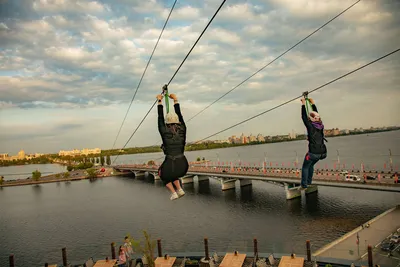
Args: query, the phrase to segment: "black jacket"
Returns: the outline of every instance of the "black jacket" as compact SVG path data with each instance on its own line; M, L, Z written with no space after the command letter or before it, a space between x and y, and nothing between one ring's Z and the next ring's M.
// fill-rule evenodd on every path
M307 129L308 138L309 144L308 143L309 152L315 154L323 154L327 152L327 149L324 143L325 137L324 139L324 134L323 129L318 129L313 126L307 115L305 105L302 105L302 118L303 122ZM318 112L317 108L313 103L312 107L313 111Z
M183 154L186 142L186 126L184 122L183 117L181 113L179 103L175 103L174 106L175 112L179 118L180 124L178 129L177 134L174 135L172 131L167 127L164 120L163 107L162 105L158 105L158 127L163 143L162 147L165 155L175 156Z

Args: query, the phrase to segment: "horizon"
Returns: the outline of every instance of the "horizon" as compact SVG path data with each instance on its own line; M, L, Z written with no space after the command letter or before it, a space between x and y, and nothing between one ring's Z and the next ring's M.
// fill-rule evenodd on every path
M15 155L22 148L33 153L51 153L76 148L112 147L132 97L173 2L163 0L114 2L105 0L93 1L59 1L0 1L0 89L2 96L0 103L0 152ZM194 142L277 105L329 81L398 48L400 41L400 4L387 0L360 2L188 123L190 118L266 64L355 2L349 0L332 2L327 0L298 1L280 0L256 0L246 1L232 0L224 5L180 70L169 87L169 93L177 94L188 130L187 142ZM353 129L399 125L398 107L400 76L400 53L396 53L310 95L315 101L326 128ZM148 110L163 86L171 77L211 17L221 4L221 0L185 0L177 2L124 124L114 149L121 148ZM218 141L243 132L255 132L271 136L293 132L300 133L305 131L300 112L301 102L297 100L276 110L213 137ZM147 147L162 142L157 129L157 110L155 106L127 147Z
M0 154L9 154L10 156L15 155L17 155L19 151L23 150L26 154L33 154L37 153L42 155L42 152L27 152L23 149L18 149L20 150L16 150L16 152L12 153L8 152L0 151ZM76 149L80 150L87 149L95 149L95 147L83 147L79 148L76 148L64 149L64 151L71 151ZM378 127L372 126L368 128L362 129L364 130L368 130L372 127L376 129L378 128L393 127L400 127L400 125L393 125L389 126L384 126ZM158 145L150 145L148 146L147 146L125 147L124 149L140 148L149 147L158 147ZM212 141L211 142L224 140L228 140L229 136L225 139L208 139L202 142ZM117 150L122 148L115 148L113 149L109 148L103 149L105 148L97 147L100 148L102 152L104 151ZM58 154L61 150L56 151L58 152L51 152L43 153L44 154ZM356 127L352 129L340 129L339 127L339 130L349 130L360 129L360 127ZM273 135L268 137L288 135L286 134L279 134L277 135ZM185 146L191 145L195 145L197 141L195 141L191 144L186 144ZM305 133L294 133L298 136L297 137L300 135L304 135ZM245 134L246 137L250 136L250 134ZM327 136L326 138L335 137L333 136ZM156 152L144 152L147 153L158 153ZM268 135L263 135L264 138ZM245 144L242 145L249 145L249 143ZM240 135L235 136L240 137L241 133ZM257 134L253 136L257 136L259 134ZM271 143L266 141L265 143ZM349 134L344 134L347 135L351 135ZM336 129L336 126L335 128L332 129ZM288 140L283 140L286 141Z

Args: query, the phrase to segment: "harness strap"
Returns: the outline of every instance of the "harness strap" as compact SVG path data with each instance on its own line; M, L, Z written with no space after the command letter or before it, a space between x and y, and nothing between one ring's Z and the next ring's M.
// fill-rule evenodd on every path
M179 158L183 158L184 156L184 154L182 154L174 156L170 155L166 155L166 157L174 161Z

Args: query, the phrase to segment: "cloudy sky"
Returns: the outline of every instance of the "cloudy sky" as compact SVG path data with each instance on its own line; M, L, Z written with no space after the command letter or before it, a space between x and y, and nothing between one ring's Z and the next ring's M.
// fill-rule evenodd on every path
M61 149L69 149L89 147L111 148L145 66L174 0L120 0L116 1L54 0L0 0L0 152L14 154L20 149L30 152L57 152ZM398 1L384 0L363 0L354 7L194 119L188 123L188 141L198 140L299 95L400 47L400 5ZM182 107L184 118L189 118L337 14L352 4L356 0L228 0L208 29L171 84L169 91L177 94ZM400 52L312 94L327 128L348 128L393 125L399 125L400 69ZM162 86L167 83L220 4L221 0L178 0L119 137L116 147L122 147L154 101ZM304 129L300 117L300 101L296 101L219 135L214 139L223 139L233 134L286 134L292 131L303 133ZM128 146L151 145L161 141L157 130L156 110L154 108Z

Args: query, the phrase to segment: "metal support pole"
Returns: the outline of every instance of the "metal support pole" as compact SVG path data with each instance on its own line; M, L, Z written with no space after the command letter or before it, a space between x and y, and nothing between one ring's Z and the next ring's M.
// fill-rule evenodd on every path
M14 256L12 253L9 257L9 261L10 267L14 267L15 265Z
M258 258L258 242L256 238L253 239L254 249L254 257L256 260L257 262Z
M311 261L311 247L310 242L308 239L306 242L307 256L307 261Z
M67 259L66 248L64 248L66 247L62 248L62 254L63 262L63 266L67 266Z
M116 257L115 244L113 241L111 244L111 251L112 259L116 259Z
M372 253L372 249L371 245L368 245L368 263L369 267L373 267L373 260Z
M158 252L158 256L161 257L162 257L162 252L161 239L158 239L157 242Z
M210 257L209 256L208 240L208 238L204 238L204 242L205 254L205 259L208 260L209 260Z

